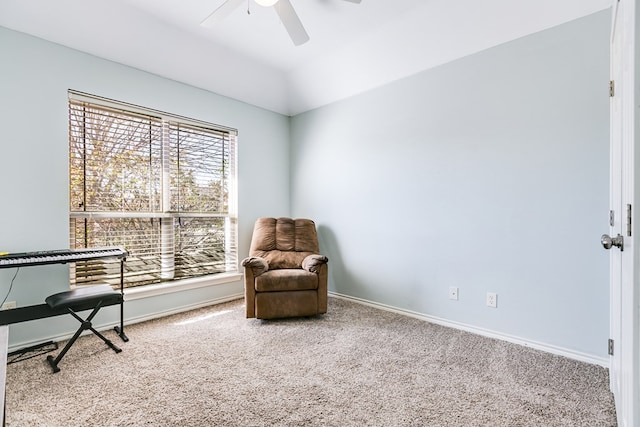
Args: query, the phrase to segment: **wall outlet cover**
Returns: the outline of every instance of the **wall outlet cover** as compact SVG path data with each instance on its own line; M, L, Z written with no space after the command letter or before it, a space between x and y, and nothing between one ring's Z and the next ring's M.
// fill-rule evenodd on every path
M486 305L493 308L497 308L497 294L492 292L488 292L486 298Z

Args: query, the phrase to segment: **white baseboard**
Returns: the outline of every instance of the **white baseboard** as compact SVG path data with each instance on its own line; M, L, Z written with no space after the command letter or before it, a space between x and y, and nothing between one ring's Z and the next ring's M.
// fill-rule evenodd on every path
M609 369L609 358L603 358L580 352L539 342L529 340L475 326L449 320L387 305L330 291L329 296L347 300L379 309L392 312L425 321L491 338L497 339L558 355L583 362L602 366Z
M470 325L391 306L355 297L334 292L329 292L329 296L346 300L425 321L487 337L497 339L532 348L587 363L598 365L609 369L609 358L602 358L564 348L529 340L514 336ZM244 298L243 292L221 298L213 299L171 309L131 318L125 320L125 325L130 325L197 309ZM75 331L63 334L38 341L15 343L9 347L8 351L10 352L51 341L58 342L70 339ZM120 320L96 326L97 331L107 330L119 325Z

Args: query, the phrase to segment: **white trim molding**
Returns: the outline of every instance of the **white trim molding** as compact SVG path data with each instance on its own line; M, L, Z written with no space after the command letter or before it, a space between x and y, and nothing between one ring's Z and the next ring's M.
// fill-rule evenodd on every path
M608 358L602 358L588 354L544 343L529 340L519 337L494 331L463 323L453 321L413 311L400 308L330 291L329 295L333 297L351 301L357 303L379 309L403 315L454 329L461 330L479 335L504 341L532 348L583 362L602 366L609 369L609 362Z
M124 288L124 300L129 301L178 292L205 287L218 285L235 282L242 280L243 274L235 272L233 273L223 273L200 277L162 283L129 288Z

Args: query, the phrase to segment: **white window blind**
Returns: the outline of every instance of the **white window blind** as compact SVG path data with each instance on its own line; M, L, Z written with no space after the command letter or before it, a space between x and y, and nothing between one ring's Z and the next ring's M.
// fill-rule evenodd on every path
M69 96L70 248L122 246L129 252L125 269L125 286L129 287L220 273L237 271L236 154L236 130L186 118L70 91ZM119 261L92 261L71 264L72 285L104 283L119 284Z

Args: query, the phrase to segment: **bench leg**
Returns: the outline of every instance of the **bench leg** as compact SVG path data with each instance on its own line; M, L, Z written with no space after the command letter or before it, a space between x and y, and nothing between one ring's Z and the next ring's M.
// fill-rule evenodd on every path
M55 359L51 355L47 356L47 360L51 366L55 374L61 370L57 365L84 330L83 324L76 332Z
M81 326L75 333L55 359L52 355L47 356L47 360L51 366L55 374L60 371L58 364L74 343L85 330L89 330L104 341L109 347L117 353L120 353L122 350L105 337L99 332L92 327L92 320L101 308L100 302L93 310L86 320L83 319L75 313L72 309L68 309L70 314L75 318L81 322Z
M122 350L114 344L108 339L99 332L92 327L90 323L87 329L91 330L94 334L100 338L113 350L117 353L120 353Z

